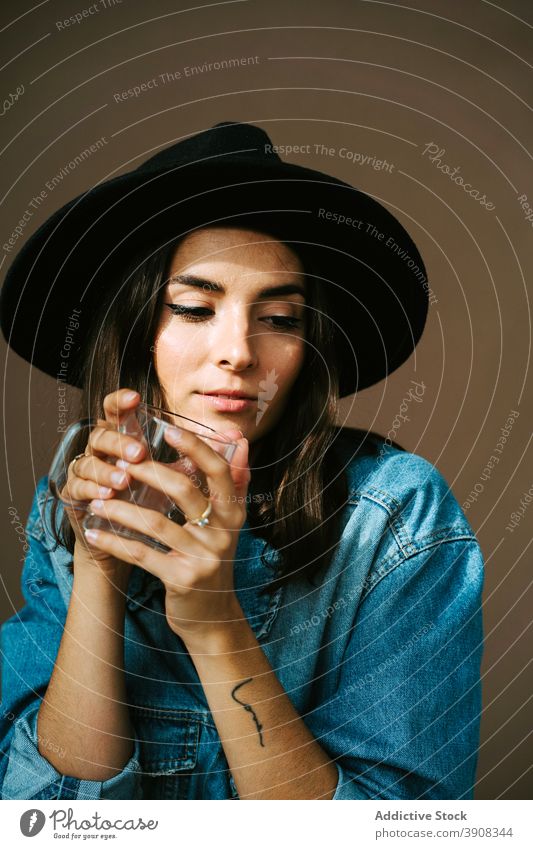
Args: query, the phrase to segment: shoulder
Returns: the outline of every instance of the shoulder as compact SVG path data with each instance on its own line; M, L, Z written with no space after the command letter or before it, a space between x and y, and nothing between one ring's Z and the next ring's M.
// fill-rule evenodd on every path
M388 444L377 434L371 433L362 446L360 432L349 428L339 428L339 452L342 456L348 481L349 502L355 509L363 500L375 506L376 510L385 511L389 522L400 542L404 543L406 552L420 547L425 540L468 537L475 539L475 535L448 482L442 474L430 461L419 455Z
M472 592L478 592L483 575L483 557L478 541L446 479L432 463L423 457L386 443L383 437L373 433L362 445L360 432L344 428L339 435L337 455L343 457L343 466L348 479L348 507L335 567L343 575L350 597L357 596L361 602L381 580L391 574L402 588L412 567L417 570L427 560L438 570L445 570L448 562L451 566L449 579L460 581L461 569L468 569L476 578L469 583ZM459 557L463 565L457 566Z

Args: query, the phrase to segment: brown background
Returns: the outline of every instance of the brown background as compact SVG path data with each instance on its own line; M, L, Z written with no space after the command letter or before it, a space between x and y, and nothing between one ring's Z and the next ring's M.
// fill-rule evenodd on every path
M437 297L416 354L387 381L342 402L349 423L388 433L413 378L426 385L422 403L410 405L409 419L393 435L404 447L429 459L443 473L461 504L479 481L511 409L519 413L499 462L467 516L479 538L486 560L485 595L484 711L476 799L525 799L531 796L530 693L531 552L528 548L533 509L530 505L514 533L505 529L532 482L529 282L532 270L531 229L516 198L525 192L533 206L531 155L532 123L530 107L533 9L527 0L449 2L444 0L411 3L301 0L236 1L180 12L194 3L153 0L149 4L123 0L60 32L55 23L91 5L82 1L41 3L4 2L0 13L6 65L2 71L2 100L23 83L26 91L3 117L2 194L5 198L0 244L4 244L34 195L81 150L104 135L107 144L64 178L35 213L11 256L2 251L2 278L12 256L34 229L61 205L97 181L129 169L173 141L224 120L250 121L264 127L275 144L323 144L385 159L394 164L391 174L335 156L304 154L286 158L334 174L378 198L400 217L425 256L431 288ZM45 473L58 439L57 383L29 366L3 344L5 363L3 390L5 483L3 490L2 620L21 607L20 578L22 544L10 523L9 507L15 507L24 525L37 479ZM180 79L119 104L113 93L189 65L243 56L259 56L257 64ZM422 151L430 141L445 149L442 159L496 205L492 212L484 208L432 164ZM76 391L69 395L70 419L75 417Z

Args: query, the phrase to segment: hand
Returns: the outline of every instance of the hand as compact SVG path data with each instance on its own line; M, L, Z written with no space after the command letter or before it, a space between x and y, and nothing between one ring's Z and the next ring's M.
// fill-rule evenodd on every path
M91 432L85 451L85 456L70 464L67 481L60 495L63 500L64 508L74 532L76 541L74 560L76 565L81 560L94 561L102 571L116 571L117 562L116 558L90 545L81 527L80 512L67 505L69 500L88 502L92 499L111 499L116 491L127 489L130 483L130 476L125 470L119 469L113 464L105 461L106 457L126 458L126 452L134 449L138 452L136 456L128 458L137 463L146 456L146 448L134 438L120 433L116 429L123 420L138 404L140 400L139 394L127 389L121 389L106 396L104 400L104 420L98 419L98 425ZM122 563L124 570L127 564Z
M193 433L168 427L164 438L188 457L206 476L212 507L208 526L178 525L159 512L117 499L91 501L91 509L97 514L143 533L167 545L171 551L164 553L136 540L129 540L106 531L85 532L91 543L110 555L139 566L159 578L165 587L166 620L171 630L181 638L190 651L199 650L235 621L244 619L244 615L234 591L233 565L239 534L246 517L246 495L251 476L248 464L248 441L243 437L236 439L238 447L230 464ZM146 460L132 464L118 461L131 477L165 493L189 517L201 516L208 502L206 496L183 472L164 464Z

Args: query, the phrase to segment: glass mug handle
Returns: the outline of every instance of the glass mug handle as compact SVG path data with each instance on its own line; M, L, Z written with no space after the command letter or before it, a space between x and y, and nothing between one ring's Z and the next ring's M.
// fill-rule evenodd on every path
M64 505L83 514L82 523L84 528L99 528L114 532L124 537L141 541L158 550L165 552L169 551L169 547L143 533L99 517L90 510L89 501L83 501L62 497L61 493L66 485L73 445L83 430L87 431L86 445L91 431L100 421L94 418L85 418L71 424L64 433L51 465L48 476L48 488L51 495ZM186 519L183 513L169 496L140 482L132 482L127 490L116 491L115 498L126 500L160 511L177 524L184 524ZM147 445L146 438L136 416L136 410L132 412L116 430L121 433L133 436ZM110 457L103 460L114 465L116 458Z
M80 431L87 429L87 441L92 430L99 422L94 418L84 418L67 427L60 442L48 473L48 488L51 495L59 501L75 510L87 511L88 507L88 501L81 501L62 497L61 493L67 481L69 464L73 461L66 459L71 455L73 443L77 440Z
M86 510L89 502L63 498L59 495L68 480L68 467L72 460L65 459L71 455L73 444L82 430L87 430L86 444L93 429L102 421L92 417L82 419L71 424L65 431L49 471L49 490L53 496L74 509ZM147 447L147 441L136 415L136 409L132 411L116 429L119 433L135 437ZM114 465L117 458L107 457L104 461Z

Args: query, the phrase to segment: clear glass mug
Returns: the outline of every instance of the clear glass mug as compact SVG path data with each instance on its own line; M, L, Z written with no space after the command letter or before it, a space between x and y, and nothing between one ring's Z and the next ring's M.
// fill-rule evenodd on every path
M119 433L134 437L144 444L148 450L145 460L151 460L168 465L185 474L208 496L208 489L205 475L185 454L167 442L164 437L165 430L174 425L184 430L192 431L229 463L238 445L210 427L184 416L142 402L125 417L117 429ZM68 467L72 457L72 447L75 441L82 440L81 432L86 431L85 445L88 441L91 430L98 425L98 419L85 418L68 426L54 456L48 475L48 487L50 495L79 514L82 528L87 529L93 528L111 531L124 538L138 540L157 550L168 552L169 547L139 530L134 530L95 514L90 510L89 501L78 501L60 496L68 479ZM114 498L128 501L147 508L160 511L177 524L185 524L186 518L184 513L166 493L133 479L126 490L116 490ZM114 465L118 457L103 458Z

